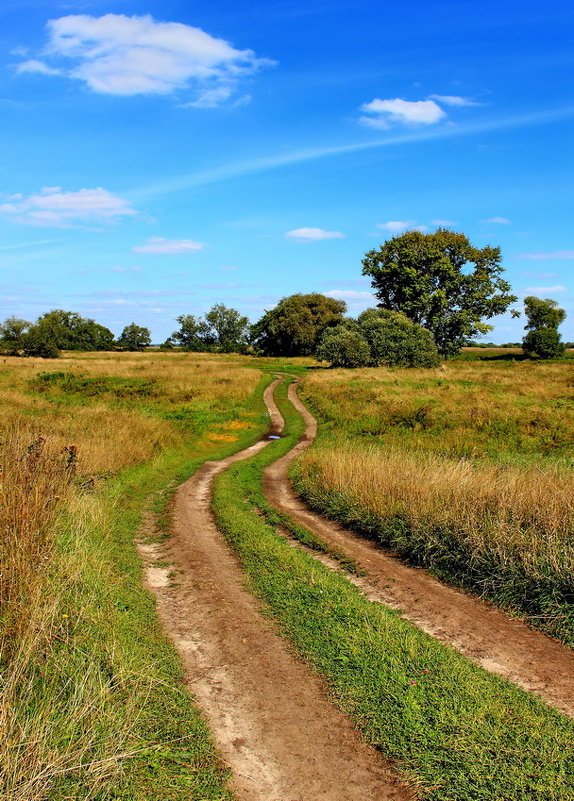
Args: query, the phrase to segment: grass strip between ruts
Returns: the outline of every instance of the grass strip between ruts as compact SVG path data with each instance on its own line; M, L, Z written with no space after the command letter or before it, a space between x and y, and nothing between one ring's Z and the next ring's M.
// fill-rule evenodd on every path
M21 700L21 715L32 715L47 707L52 722L51 735L57 752L58 740L83 739L87 725L93 736L75 770L63 770L59 776L46 775L47 799L57 801L73 798L133 801L229 801L233 797L227 788L229 773L218 758L209 730L183 683L181 666L176 652L161 630L152 596L141 584L141 563L133 545L143 512L151 503L161 523L175 487L195 472L206 459L221 459L253 443L268 429L269 418L262 401L263 390L271 379L264 376L255 394L229 411L230 420L240 411L248 412L253 425L239 431L236 442L188 443L163 453L154 460L122 472L95 493L93 518L88 530L80 533L72 515L61 520L59 546L64 558L55 557L54 581L60 581L59 619L53 621L58 630L57 643L40 660ZM99 706L85 715L75 729L66 717L82 682L95 685ZM118 765L94 792L95 776L92 767L101 761ZM72 580L58 572L60 563L67 564L71 554L81 565ZM119 742L115 732L125 731L126 716L130 718L127 735ZM224 421L227 413L223 411L211 423Z
M472 664L458 653L432 639L385 606L368 601L353 585L306 553L289 545L258 512L263 468L291 448L302 428L299 416L287 401L284 386L276 394L287 424L286 436L249 460L235 464L215 480L214 508L219 526L240 557L255 592L267 603L270 614L279 622L282 632L326 679L339 705L353 716L368 741L397 763L418 788L421 798L445 801L572 801L574 797L574 724L531 695Z

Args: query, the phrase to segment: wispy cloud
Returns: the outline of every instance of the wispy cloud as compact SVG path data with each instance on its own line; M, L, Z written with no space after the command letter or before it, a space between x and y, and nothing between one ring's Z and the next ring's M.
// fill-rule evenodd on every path
M45 187L37 194L24 197L20 195L12 196L7 203L0 205L0 213L17 222L42 227L56 227L60 228L81 227L89 225L115 222L124 217L136 215L136 211L128 201L100 187L93 189L83 189L73 192L65 192L59 187Z
M340 239L345 237L345 235L338 231L329 231L319 228L305 227L286 232L285 237L300 243L313 242L331 239Z
M377 224L376 227L379 229L384 230L390 233L396 234L406 230L415 226L416 222L417 221L411 220L402 221L398 220L391 220L386 222Z
M469 107L480 106L482 104L465 97L451 95L429 94L429 99L437 101L444 105L456 107Z
M511 224L511 220L498 216L494 217L490 218L480 221L488 224L502 224L504 225Z
M129 16L111 13L100 17L85 15L68 15L48 22L48 42L44 52L44 60L28 59L18 65L17 71L51 75L60 74L82 82L93 91L102 94L125 96L144 94L169 94L177 90L186 89L194 91L197 97L190 104L206 107L212 107L226 101L235 92L239 79L273 63L268 59L258 58L252 50L238 50L225 40L214 37L199 28L175 22L157 22L150 16Z
M568 291L566 287L562 285L556 285L554 286L538 286L528 287L520 291L520 295L525 296L533 294L536 295L559 293L562 293Z
M202 250L204 246L203 244L189 239L174 240L170 240L160 237L153 237L148 239L146 244L132 247L133 252L147 254L185 254Z
M574 259L574 250L558 250L560 251L548 252L524 253L517 254L514 258L518 259L535 260L544 261L558 259L565 259L569 260Z
M450 220L446 219L434 219L431 221L433 225L440 227L450 227L458 224L456 223L458 222Z
M247 159L222 165L207 170L175 176L167 180L133 190L129 195L133 201L165 194L192 189L234 179L245 175L260 173L290 165L346 155L367 150L414 144L435 140L455 138L480 134L493 131L541 125L558 120L574 116L574 105L555 109L482 122L464 126L443 126L410 133L402 133L384 138L339 145L303 148L285 153L276 153L253 159Z
M361 123L370 127L380 129L386 129L396 124L411 125L428 125L436 123L446 117L444 110L433 100L409 101L399 98L383 100L376 98L370 102L362 105L359 109L368 115L360 118Z

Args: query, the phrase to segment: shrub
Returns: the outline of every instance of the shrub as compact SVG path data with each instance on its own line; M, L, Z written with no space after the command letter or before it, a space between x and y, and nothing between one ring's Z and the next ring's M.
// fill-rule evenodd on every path
M554 328L544 327L529 331L525 336L522 345L523 350L529 357L536 356L543 359L563 356L566 346L561 340L560 333Z
M377 365L412 367L437 367L440 363L440 357L432 335L429 331L418 324L411 321L402 313L387 310L368 309L358 317L358 323L361 333L369 344L372 356L371 364Z
M316 356L317 360L330 362L332 366L349 368L366 366L372 363L371 351L367 341L361 333L342 326L338 326L325 332L317 349Z

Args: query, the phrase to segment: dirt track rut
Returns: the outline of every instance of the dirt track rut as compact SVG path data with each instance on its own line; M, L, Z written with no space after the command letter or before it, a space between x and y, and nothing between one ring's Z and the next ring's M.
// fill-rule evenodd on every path
M224 760L232 768L234 793L242 801L402 801L414 798L379 752L365 744L351 722L331 702L321 681L297 658L261 612L259 603L245 588L244 575L236 559L215 526L210 510L212 478L231 464L259 452L269 441L262 441L220 462L207 462L176 494L174 535L161 551L147 549L148 584L156 595L162 621L182 655L188 683L206 717ZM170 560L179 574L176 583L166 586L153 562L160 556ZM281 433L282 420L273 401L273 384L265 394L271 417L271 434Z
M403 616L437 639L451 646L487 670L502 676L540 697L569 716L574 718L574 652L557 642L477 598L440 583L423 570L407 566L372 543L357 536L313 512L294 494L287 477L288 466L316 439L317 422L297 396L296 382L289 387L289 398L305 420L306 428L304 437L291 451L268 467L265 472L264 487L268 500L279 509L354 560L367 571L366 577L357 581L370 599L382 602L400 611Z

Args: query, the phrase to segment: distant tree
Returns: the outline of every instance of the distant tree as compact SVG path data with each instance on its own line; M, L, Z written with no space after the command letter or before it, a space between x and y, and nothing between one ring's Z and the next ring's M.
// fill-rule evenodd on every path
M382 309L367 309L358 318L359 330L369 344L373 365L380 365L410 367L437 367L441 360L432 334L420 325L411 321L403 313Z
M364 275L369 275L381 308L402 313L431 332L442 355L454 355L470 338L493 329L482 321L504 312L517 298L510 293L510 284L501 278L502 271L500 248L485 247L481 249L473 247L465 235L439 228L434 234L425 234L419 231L408 231L387 241L376 250L367 252L362 262Z
M11 354L16 355L20 352L25 350L26 333L33 324L23 319L13 316L8 318L2 323L0 323L0 348Z
M176 320L181 327L173 333L171 338L179 345L187 350L199 352L206 350L213 344L213 340L209 338L210 330L209 326L205 321L191 314L177 316Z
M249 321L247 317L243 316L236 310L219 303L214 305L210 311L205 315L205 321L209 327L208 336L212 337L218 350L229 352L242 350L246 347L249 328Z
M372 362L372 354L368 343L363 335L357 331L347 326L342 325L326 329L322 336L316 351L316 358L320 361L330 362L333 367L351 368L369 366Z
M149 329L145 327L139 326L133 322L124 328L118 339L118 344L123 348L130 351L137 351L142 350L151 344L151 334Z
M111 350L114 345L114 335L109 329L97 323L93 319L81 317L78 313L57 309L46 313L39 317L35 324L37 329L34 333L37 341L43 340L51 343L60 350L94 351L99 350Z
M258 351L265 355L282 356L297 356L313 354L324 331L341 323L346 309L345 302L317 293L297 294L281 299L275 308L265 312L262 318L251 327L252 342Z
M566 312L553 299L540 299L534 296L527 296L524 301L527 323L525 327L527 331L522 343L523 351L529 356L535 356L543 359L563 356L566 347L561 338L558 327L566 318Z

